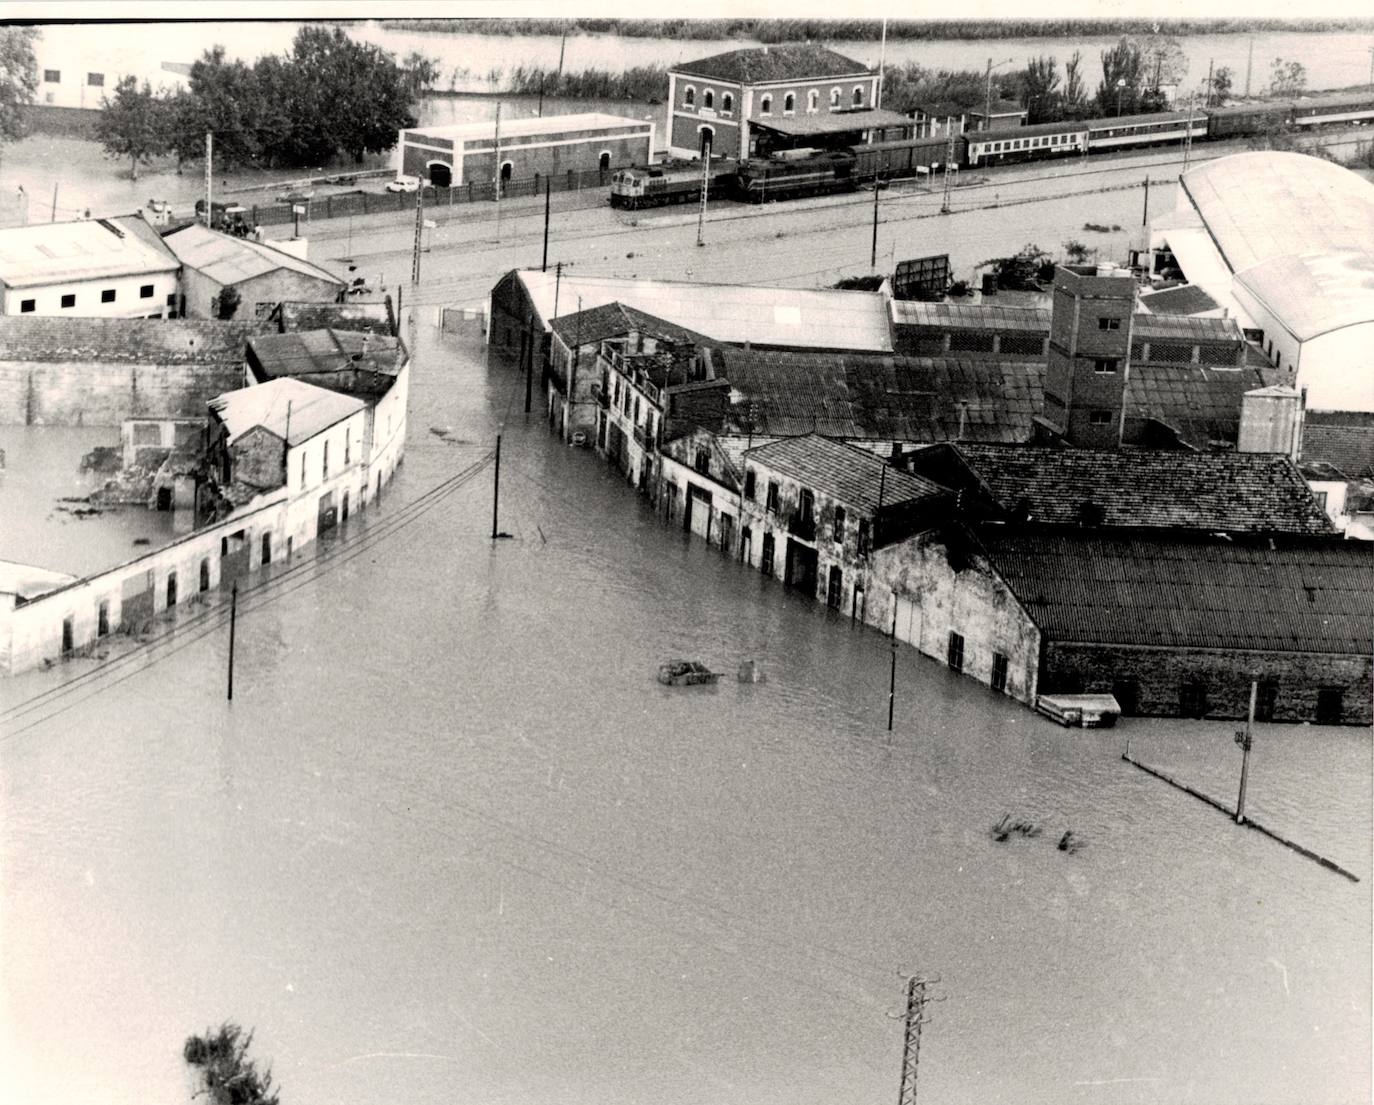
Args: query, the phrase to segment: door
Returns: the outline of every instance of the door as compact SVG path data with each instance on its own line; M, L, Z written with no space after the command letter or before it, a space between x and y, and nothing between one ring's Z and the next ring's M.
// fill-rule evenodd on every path
M789 538L787 548L785 582L814 598L816 594L818 570L818 554L815 549Z
M690 523L686 526L691 532L709 541L711 523L712 501L710 493L695 485L689 485L688 501Z
M333 528L337 523L337 511L334 505L333 491L321 496L318 501L317 524L317 533L323 533Z
M920 649L920 621L918 604L903 596L896 596L896 638Z
M842 594L843 590L842 572L838 565L831 565L829 571L827 598L827 606L838 611L841 607Z

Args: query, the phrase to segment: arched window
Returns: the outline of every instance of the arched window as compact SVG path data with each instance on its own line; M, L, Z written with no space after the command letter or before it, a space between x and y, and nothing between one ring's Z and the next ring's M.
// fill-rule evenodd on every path
M694 106L695 102L695 88L692 86L686 86L684 94L684 104L687 106Z
M852 101L854 106L860 106L863 104L864 96L864 91L862 86L855 86L853 92Z
M767 115L771 114L772 102L772 95L764 95L760 101L760 114Z
M503 184L510 181L512 177L513 165L511 161L503 161L500 170L500 178Z
M609 170L611 162L611 155L609 151L602 151L599 156L599 170L603 173Z
M784 102L784 113L792 113L795 109L795 93L789 92L785 95Z
M841 102L842 94L840 87L835 87L831 89L830 98L830 105L832 109L839 107Z
M706 89L703 94L703 106L708 109L713 108L714 104L714 93L712 89Z
M699 136L700 142L699 147L701 156L705 157L709 148L714 152L714 131L712 127L708 126L699 127Z
M817 112L819 96L819 92L815 90L811 90L808 94L808 113L812 113Z
M727 113L733 111L733 96L729 93L724 93L722 99L722 110Z

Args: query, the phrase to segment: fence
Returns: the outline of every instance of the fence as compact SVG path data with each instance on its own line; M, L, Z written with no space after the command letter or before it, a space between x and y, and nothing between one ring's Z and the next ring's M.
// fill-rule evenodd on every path
M415 193L388 192L376 193L357 191L313 198L306 203L307 213L301 216L310 220L375 214L413 209L416 203ZM577 191L586 188L608 188L613 171L596 169L553 174L503 182L501 196L506 199L543 195L546 186L553 192ZM450 187L423 185L424 207L429 208L484 201L491 202L495 199L495 181L481 180ZM247 205L246 221L258 225L290 224L296 217L291 203L275 203L270 205Z

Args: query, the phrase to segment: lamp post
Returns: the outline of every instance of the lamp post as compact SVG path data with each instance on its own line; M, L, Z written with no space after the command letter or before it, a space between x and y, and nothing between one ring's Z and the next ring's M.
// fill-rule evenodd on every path
M1120 78L1116 81L1117 95L1117 117L1120 118L1122 113L1122 98L1126 82L1124 78Z
M991 77L993 70L1009 64L1013 64L1016 59L1008 59L994 64L991 58L988 58L985 80L985 103L984 124L981 129L987 130L991 129Z

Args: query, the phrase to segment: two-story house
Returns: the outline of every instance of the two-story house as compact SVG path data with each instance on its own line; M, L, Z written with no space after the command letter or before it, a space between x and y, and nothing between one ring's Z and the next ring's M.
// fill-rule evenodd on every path
M806 43L740 49L682 64L669 71L670 151L674 157L697 157L709 142L713 156L734 158L753 155L756 143L750 132L751 121L873 108L878 105L880 76L864 65L819 45Z

